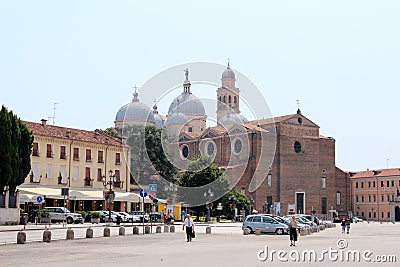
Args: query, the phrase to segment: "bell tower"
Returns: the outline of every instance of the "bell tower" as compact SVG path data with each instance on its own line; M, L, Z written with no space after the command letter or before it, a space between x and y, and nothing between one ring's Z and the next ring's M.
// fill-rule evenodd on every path
M230 67L230 63L228 60L228 64L226 70L222 73L221 82L221 87L217 89L217 121L219 121L231 111L231 110L237 114L240 114L240 105L239 94L240 90L236 87L235 82L236 82L235 75L234 71Z

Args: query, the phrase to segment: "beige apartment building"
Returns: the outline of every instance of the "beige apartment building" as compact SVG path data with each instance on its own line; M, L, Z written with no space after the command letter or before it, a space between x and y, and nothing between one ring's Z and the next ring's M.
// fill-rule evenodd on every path
M111 169L116 181L112 187L116 194L111 209L118 211L130 211L132 207L136 207L140 197L134 193L130 192L130 174L127 162L129 149L125 149L120 139L112 137L99 130L90 131L57 126L47 124L45 119L41 123L25 122L34 135L34 139L31 159L32 169L25 181L19 188L22 207L29 210L45 206L65 206L71 210L108 210L104 198L104 192L109 189L110 185L104 185L103 175L106 181L110 181L109 173ZM69 195L64 197L61 188L68 188Z
M399 192L400 186L400 169L370 170L350 173L351 185L351 197L353 205L353 210L356 216L358 216L369 221L400 221L400 196Z

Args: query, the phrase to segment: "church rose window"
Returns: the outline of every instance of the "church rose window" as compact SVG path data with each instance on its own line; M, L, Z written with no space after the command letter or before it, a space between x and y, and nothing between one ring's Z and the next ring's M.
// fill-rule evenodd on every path
M242 141L240 139L236 139L234 143L234 152L235 154L239 154L241 152L242 148Z
M214 154L214 150L215 150L214 144L213 142L209 142L207 146L207 155L211 156L212 155Z
M294 143L294 151L298 154L300 154L302 150L301 145L301 143L297 141Z

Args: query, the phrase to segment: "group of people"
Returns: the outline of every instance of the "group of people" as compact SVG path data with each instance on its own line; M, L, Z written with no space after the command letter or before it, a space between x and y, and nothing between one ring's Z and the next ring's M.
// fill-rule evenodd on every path
M341 222L342 234L346 234L345 233L347 229L347 234L351 233L350 232L350 222L351 224L350 218L345 219L343 218Z

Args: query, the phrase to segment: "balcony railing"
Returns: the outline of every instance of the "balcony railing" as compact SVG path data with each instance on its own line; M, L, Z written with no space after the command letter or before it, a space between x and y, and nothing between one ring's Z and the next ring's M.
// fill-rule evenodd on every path
M63 181L62 177L58 177L58 184L66 185L67 183L67 181Z
M121 188L123 188L123 185L124 181L117 181L114 183L114 187Z
M46 157L49 158L53 158L53 154L52 151L47 151L46 153Z
M89 178L85 178L84 181L84 186L87 187L92 187L93 185L93 179Z
M75 161L79 161L79 155L73 155L73 160Z
M104 163L104 159L102 158L98 158L98 163Z
M60 153L60 159L66 159L66 153Z
M39 152L38 149L34 149L32 152L32 155L35 156L39 156Z
M92 158L87 156L86 158L86 162L91 162L92 160Z

